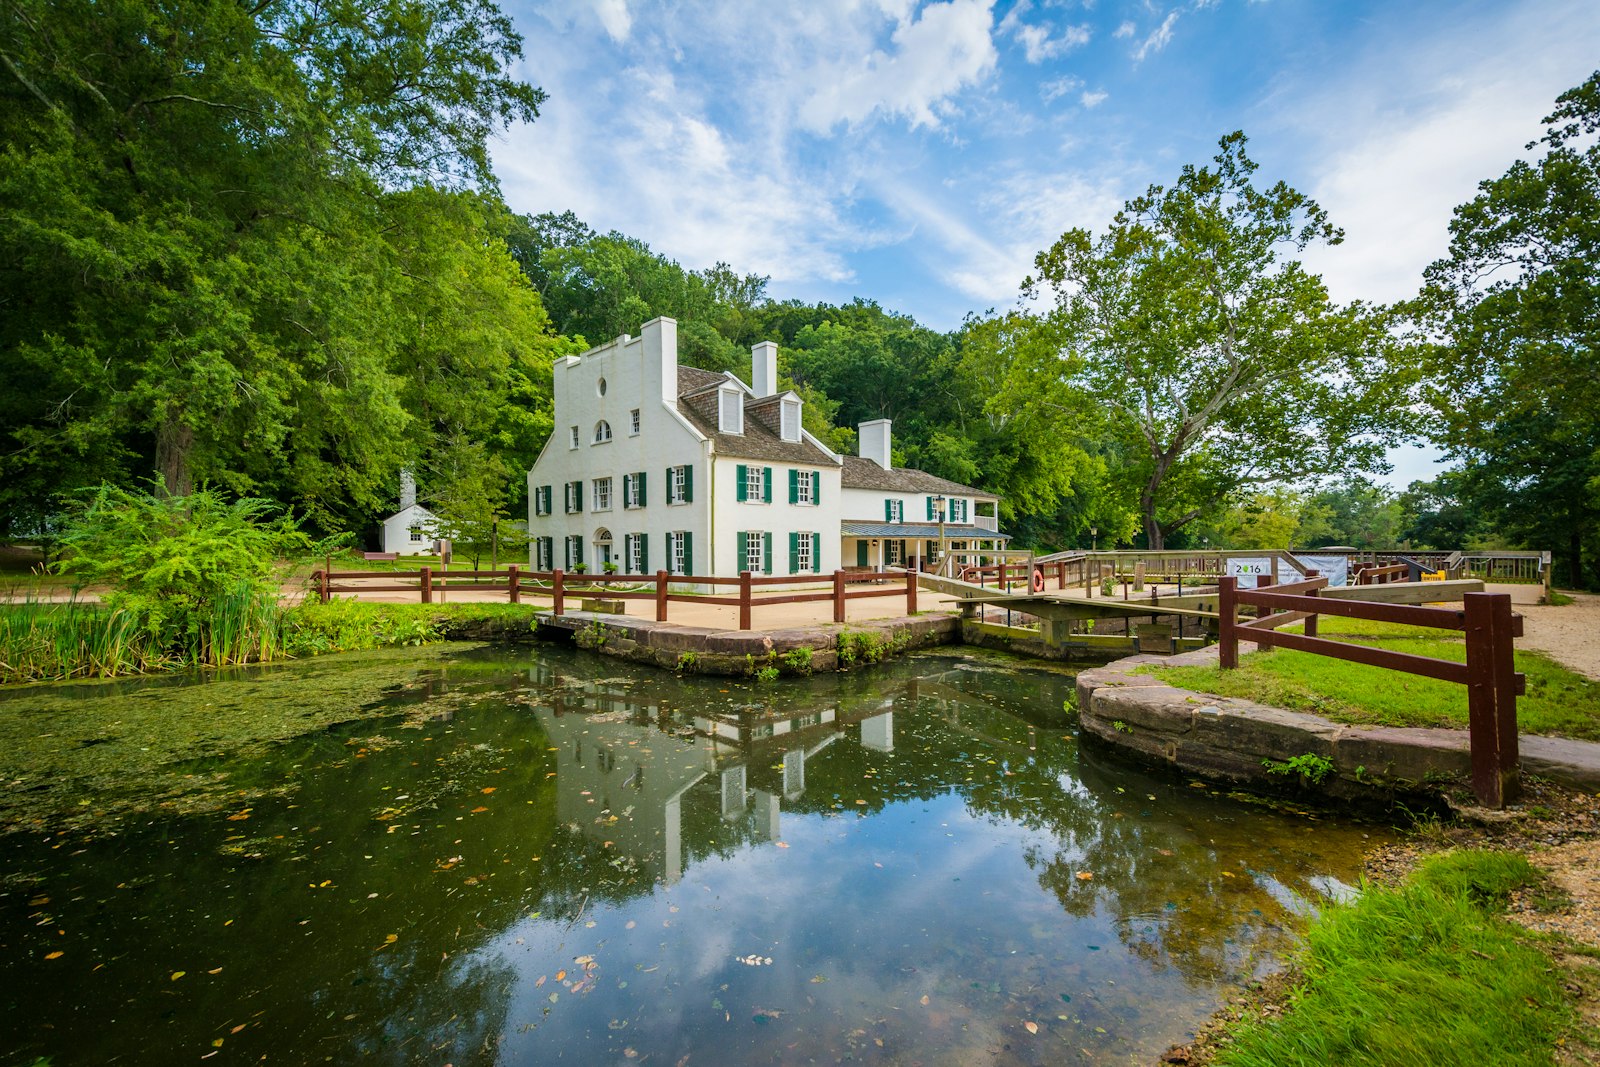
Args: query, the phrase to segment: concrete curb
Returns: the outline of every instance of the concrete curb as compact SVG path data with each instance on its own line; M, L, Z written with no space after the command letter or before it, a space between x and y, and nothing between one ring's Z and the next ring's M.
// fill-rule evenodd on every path
M1219 698L1175 688L1139 671L1151 665L1214 666L1218 653L1215 646L1171 657L1135 656L1079 673L1076 685L1083 732L1147 761L1194 773L1281 792L1295 777L1267 773L1266 761L1284 762L1307 753L1332 761L1333 773L1320 783L1299 782L1306 788L1336 796L1373 798L1386 794L1416 792L1444 776L1467 776L1470 772L1470 745L1465 730L1346 725L1237 698ZM1522 770L1574 788L1600 791L1600 744L1524 734L1519 741Z

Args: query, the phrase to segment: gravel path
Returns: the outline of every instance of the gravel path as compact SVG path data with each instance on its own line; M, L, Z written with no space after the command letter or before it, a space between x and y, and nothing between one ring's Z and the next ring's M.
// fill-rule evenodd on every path
M1524 616L1524 636L1518 643L1519 647L1542 651L1564 666L1600 682L1600 596L1579 594L1572 594L1575 602L1569 605L1555 607L1532 604L1517 604L1515 609Z

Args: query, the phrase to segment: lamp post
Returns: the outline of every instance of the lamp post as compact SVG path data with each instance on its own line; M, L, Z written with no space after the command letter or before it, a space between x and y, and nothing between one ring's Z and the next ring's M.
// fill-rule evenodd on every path
M939 526L939 533L940 543L938 565L939 572L943 570L946 551L945 542L946 498L940 494L933 497L933 501Z
M1097 539L1098 531L1097 527L1092 525L1090 528L1092 542L1091 547L1091 551L1097 551Z

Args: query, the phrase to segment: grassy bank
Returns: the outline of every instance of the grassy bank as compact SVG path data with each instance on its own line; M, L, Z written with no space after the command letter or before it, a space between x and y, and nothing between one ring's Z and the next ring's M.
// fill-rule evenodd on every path
M1210 1062L1237 1067L1291 1067L1295 1065L1498 1064L1551 1064L1575 1014L1561 971L1527 934L1499 916L1513 890L1542 884L1542 876L1523 856L1510 852L1458 851L1427 858L1405 882L1394 888L1370 887L1352 904L1330 906L1309 926L1304 947L1294 963L1296 985L1279 1013L1240 1022Z
M309 602L291 610L245 602L222 604L199 622L199 632L182 644L174 642L172 635L148 629L133 614L90 603L0 605L0 684L132 676L194 668L303 658L326 653L420 645L441 639L447 627L488 619L532 619L531 606L485 603L435 605L367 603L337 599L327 604Z
M1315 713L1339 722L1396 726L1465 727L1467 723L1467 692L1464 686L1296 651L1275 650L1241 655L1239 669L1225 672L1216 667L1165 667L1152 669L1164 681L1178 687L1221 696L1241 697L1284 708ZM1516 669L1527 675L1527 693L1518 700L1518 719L1522 732L1600 741L1600 684L1578 675L1537 652L1516 651ZM1459 662L1465 661L1465 643L1460 633L1325 616L1319 634L1341 640Z

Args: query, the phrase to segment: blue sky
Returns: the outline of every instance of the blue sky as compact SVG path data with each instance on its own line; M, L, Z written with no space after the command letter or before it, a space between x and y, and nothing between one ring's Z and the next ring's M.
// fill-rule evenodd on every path
M970 312L1012 306L1035 254L1073 225L1101 230L1121 203L1153 182L1170 183L1184 163L1208 161L1221 134L1243 128L1264 182L1282 179L1318 199L1347 234L1345 244L1307 256L1337 299L1395 300L1414 293L1423 268L1445 250L1450 210L1521 154L1557 95L1600 67L1600 3L1590 0L1365 3L1304 0L1193 0L1181 4L1103 0L812 0L808 2L510 0L506 6L526 39L523 77L550 93L540 120L510 132L494 150L507 202L524 212L572 210L597 230L619 229L693 269L724 260L740 271L770 275L770 295L841 303L859 295L947 330ZM1395 455L1397 484L1433 474L1425 453L1412 448Z

